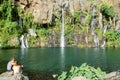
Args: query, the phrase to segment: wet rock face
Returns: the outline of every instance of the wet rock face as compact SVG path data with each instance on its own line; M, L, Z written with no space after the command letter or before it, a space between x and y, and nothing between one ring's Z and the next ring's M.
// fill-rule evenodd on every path
M69 9L71 14L73 15L75 11L80 10L84 10L89 11L92 3L91 2L87 0L11 0L13 5L13 2L16 6L16 4L22 8L25 12L32 13L32 14L34 17L34 21L38 23L44 23L42 24L49 23L53 20L52 19L53 13L55 16L59 16L61 13L61 8L62 4L66 3L68 1L69 3ZM117 13L118 13L120 12L119 5L119 0L109 0L113 5L116 12ZM100 0L95 1L98 3L99 3L102 1ZM120 16L119 14L117 15Z
M34 17L34 21L38 23L44 23L42 24L46 23L49 23L50 22L52 18L52 14L53 4L52 0L15 0L15 3L22 8L25 12L32 13L33 17Z
M46 23L50 23L52 19L52 15L55 14L57 16L61 15L60 14L61 8L61 4L65 3L67 0L12 0L12 5L14 2L15 6L17 4L19 6L26 12L32 13L32 14L34 17L34 21L38 23L42 23L44 24ZM87 0L68 0L69 2L69 7L71 14L75 14L73 13L77 10L84 9L90 9L88 8L90 5Z
M80 10L87 10L87 12L90 8L90 2L86 0L70 0L69 5L70 10L71 14L74 14L75 11Z

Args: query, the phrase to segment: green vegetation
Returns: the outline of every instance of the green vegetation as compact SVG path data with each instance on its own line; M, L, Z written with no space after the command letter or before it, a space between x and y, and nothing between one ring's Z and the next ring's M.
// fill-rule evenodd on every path
M17 28L18 29L17 27L18 25L16 21L14 21L14 17L13 19L12 15L14 11L15 7L11 6L11 2L10 1L12 0L6 1L4 0L2 5L0 7L0 17L1 15L0 20L0 43L4 46L2 47L7 47L7 43L9 39L13 38L13 34L15 36L19 35L18 34Z
M28 42L30 45L30 47L40 46L42 45L36 45L40 43L47 44L44 46L47 46L49 42L49 38L52 31L54 31L55 32L54 39L53 39L56 44L59 44L59 42L61 31L61 23L62 17L61 13L57 15L54 15L54 12L58 10L54 8L53 10L53 14L52 16L53 20L49 23L44 24L40 23L35 23L33 20L34 17L30 13L26 12L19 7L17 6L11 5L11 0L4 0L0 2L0 42L4 48L6 47L20 47L20 43L16 44L13 46L12 43L10 45L10 41L13 39L19 39L22 34L26 37L26 33L27 35L29 33L29 29L31 29L36 33L36 37L32 36L29 36L29 40ZM102 22L103 27L111 22L116 15L112 4L108 1L110 0L102 0L102 2L97 4L97 0L89 0L90 4L91 2L90 10L76 10L72 15L69 9L66 10L64 17L65 15L65 25L64 23L65 29L65 34L66 44L70 46L74 46L75 44L75 35L77 40L78 41L76 46L80 47L84 47L93 46L94 44L93 39L93 35L91 35L91 22L93 17L92 16L92 8L95 7L96 9L96 17L95 15L96 23L94 29L95 33L98 35L99 39L99 40L101 43L104 38L108 41L107 42L106 46L108 47L114 46L114 47L116 46L120 47L116 44L119 42L118 35L118 34L116 36L116 31L115 34L114 35L114 30L110 33L109 29L106 34L103 34L103 30L100 28L99 27L99 22L98 24L99 18L99 13L102 13L102 19L101 24ZM87 35L88 43L88 44L85 42L85 38ZM22 21L22 25L20 25L19 20L20 18ZM113 39L109 38L109 34L113 36ZM112 22L110 30L111 29L114 27ZM119 30L117 31L118 32L119 32ZM7 37L4 37L5 36ZM116 38L117 37L117 40Z
M112 4L110 4L108 0L102 0L101 6L100 10L103 15L108 19L110 18L108 17L114 17L115 16L115 12L113 7Z
M106 74L105 72L101 71L101 69L99 68L95 69L95 68L90 66L85 63L83 64L79 67L72 66L69 72L64 72L60 75L59 75L57 79L60 80L70 80L75 77L80 76L86 77L87 79L92 80L102 80Z
M106 39L108 43L107 42L107 47L118 47L119 46L120 38L120 31L112 30L108 30L105 34L105 39Z

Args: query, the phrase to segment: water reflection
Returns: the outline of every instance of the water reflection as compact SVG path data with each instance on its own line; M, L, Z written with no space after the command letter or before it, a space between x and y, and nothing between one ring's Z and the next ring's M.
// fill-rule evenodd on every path
M20 53L19 57L18 55L20 64L24 65L25 63L25 61L27 57L26 57L28 54L28 48L21 48L20 51L19 55Z
M87 63L90 65L97 67L99 67L103 70L108 71L112 71L120 69L120 49L114 49L96 48L75 48L77 47L71 48L67 48L63 47L65 48L31 48L17 49L5 50L1 50L0 55L0 59L8 61L10 57L14 56L19 60L20 64L22 64L26 67L23 69L26 69L30 71L36 71L51 72L49 71L59 72L68 70L72 67L70 66L80 66L81 64L86 62ZM5 63L1 63L0 66L1 64L3 65Z
M105 69L106 67L106 63L107 65L106 60L106 54L105 49L99 48L94 48L94 53L93 51L94 55L93 54L94 58L94 62L96 62L95 65L98 65L103 68L103 65Z
M64 70L65 66L65 52L64 47L59 48L61 49L60 52L61 55L60 60L61 69Z

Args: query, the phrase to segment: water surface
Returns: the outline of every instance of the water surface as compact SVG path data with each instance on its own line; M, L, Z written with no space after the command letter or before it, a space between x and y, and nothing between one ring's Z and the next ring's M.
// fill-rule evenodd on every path
M24 70L27 71L39 72L57 74L63 72L61 71L66 71L70 69L72 65L73 66L79 66L83 63L86 63L90 65L95 67L99 67L104 71L109 72L113 71L118 70L120 69L120 49L111 49L93 48L29 48L27 49L16 49L0 50L0 72L2 72L6 70L6 67L7 63L11 57L15 57L19 62L20 64L24 65Z

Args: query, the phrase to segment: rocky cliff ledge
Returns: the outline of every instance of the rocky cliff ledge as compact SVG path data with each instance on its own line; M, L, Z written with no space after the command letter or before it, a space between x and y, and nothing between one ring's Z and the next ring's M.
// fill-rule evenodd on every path
M44 23L42 24L46 23L50 23L52 20L53 15L60 16L61 14L61 6L62 6L66 3L68 2L69 9L72 15L73 15L75 11L80 10L88 10L86 11L90 10L91 6L93 3L88 0L12 0L12 4L15 5L16 5L22 8L25 12L32 13L33 17L34 17L34 21L38 23ZM119 4L119 0L109 0L110 2L113 6L115 10L119 17L120 17L119 11L120 13ZM100 0L96 0L96 2L94 3L98 4L102 1Z
M12 72L5 72L1 74L0 75L0 80L29 80L28 77L22 74L20 74L12 75Z

